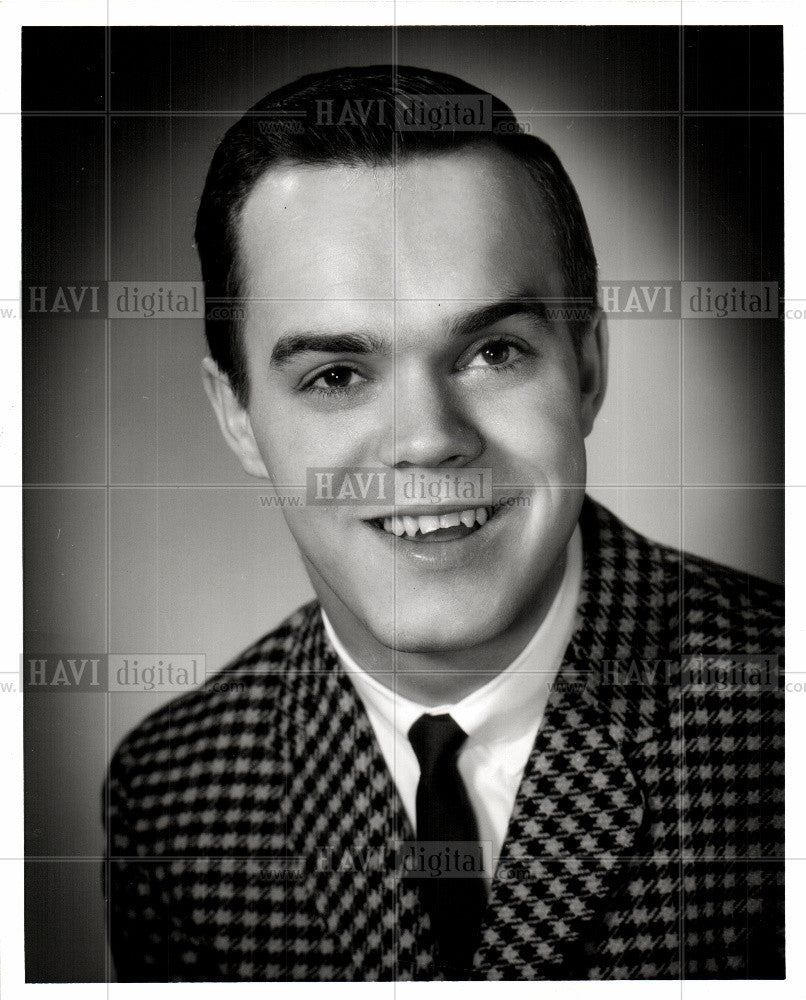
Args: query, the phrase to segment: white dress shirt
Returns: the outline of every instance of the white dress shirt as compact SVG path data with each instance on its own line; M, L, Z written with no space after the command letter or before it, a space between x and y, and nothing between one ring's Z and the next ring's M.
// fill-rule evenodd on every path
M455 704L426 707L399 695L363 670L346 650L323 610L322 615L326 634L366 710L387 765L411 824L416 830L416 792L421 770L407 734L412 724L423 714L449 714L469 736L459 755L458 766L477 818L480 841L492 843L492 859L485 849L485 874L489 884L501 851L519 787L554 682L573 631L582 573L582 543L578 525L568 545L563 578L544 620L520 655L502 672Z

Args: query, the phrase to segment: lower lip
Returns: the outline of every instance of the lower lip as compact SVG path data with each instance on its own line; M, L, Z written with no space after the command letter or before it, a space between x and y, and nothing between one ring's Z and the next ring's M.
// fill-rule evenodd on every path
M365 528L377 537L381 544L388 548L395 558L405 560L415 566L439 570L455 569L479 560L486 555L490 547L496 540L500 532L500 526L506 519L507 509L498 507L493 516L482 526L468 535L451 541L427 542L409 539L405 536L400 537L364 522Z

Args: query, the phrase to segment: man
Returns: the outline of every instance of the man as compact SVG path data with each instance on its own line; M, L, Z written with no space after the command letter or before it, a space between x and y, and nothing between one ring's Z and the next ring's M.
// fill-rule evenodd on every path
M537 138L520 133L507 106L457 78L404 67L380 66L313 74L267 96L227 133L213 159L199 210L196 234L208 300L243 303L231 320L208 321L204 382L225 439L248 472L283 489L309 484L308 504L283 509L318 598L244 653L210 683L152 715L120 747L110 768L110 935L119 978L126 980L566 979L782 976L782 735L774 657L781 653L781 594L771 584L653 544L585 496L585 446L605 391L608 335L597 301L595 255L577 194L555 154Z

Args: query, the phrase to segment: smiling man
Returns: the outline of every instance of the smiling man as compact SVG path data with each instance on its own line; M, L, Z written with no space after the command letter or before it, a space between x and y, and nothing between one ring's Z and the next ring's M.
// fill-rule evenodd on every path
M585 445L604 396L607 361L606 323L597 301L595 256L578 197L556 155L540 139L520 133L507 105L454 77L389 65L314 74L267 96L227 133L215 154L200 205L196 232L208 300L235 300L232 319L208 319L204 382L224 436L247 472L284 490L310 484L312 473L374 485L283 510L318 598L235 660L215 681L150 717L120 747L110 771L110 934L119 977L127 980L772 977L782 975L782 781L777 662L782 640L780 593L772 585L651 543L585 497Z

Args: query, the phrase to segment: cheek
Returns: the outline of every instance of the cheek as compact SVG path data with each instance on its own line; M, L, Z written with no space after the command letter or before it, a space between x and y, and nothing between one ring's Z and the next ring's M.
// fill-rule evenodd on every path
M554 386L536 388L532 386L516 394L487 419L487 440L494 449L500 452L505 463L514 462L522 467L533 467L537 470L571 473L578 469L581 454L584 462L584 439L581 422L579 398L572 385L562 383Z
M276 482L305 482L306 470L310 467L323 467L337 464L337 457L329 447L327 434L316 422L299 417L291 406L256 407L250 411L253 432L262 458L271 478Z
M584 438L579 422L577 411L571 411L567 420L556 423L553 427L553 433L547 447L545 458L547 477L552 484L560 486L575 486L584 485L586 477L586 456Z
M250 408L250 417L255 438L262 457L270 473L294 473L304 479L307 468L358 466L369 463L368 454L377 438L378 419L367 417L366 412L356 410L348 414L316 410L293 396L279 400L254 400Z

